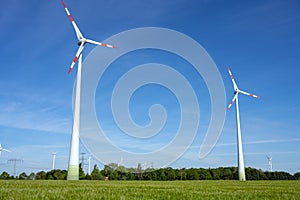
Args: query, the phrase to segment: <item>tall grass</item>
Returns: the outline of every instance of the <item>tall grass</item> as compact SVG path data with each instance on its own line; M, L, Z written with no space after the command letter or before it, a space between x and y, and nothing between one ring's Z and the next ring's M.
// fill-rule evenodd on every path
M162 182L156 181L30 181L9 180L5 181L0 181L0 199L73 199L141 199L145 200L152 199L170 199L174 200L179 199L259 199L300 199L300 181L249 181L245 182L233 181L166 181Z

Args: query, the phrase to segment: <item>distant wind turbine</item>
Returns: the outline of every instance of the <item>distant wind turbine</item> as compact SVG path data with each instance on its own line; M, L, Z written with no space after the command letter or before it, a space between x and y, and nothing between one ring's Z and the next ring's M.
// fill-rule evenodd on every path
M238 96L240 93L245 95L254 97L255 98L260 98L260 97L251 93L246 93L248 92L243 91L238 88L233 76L229 67L228 66L228 71L234 87L234 96L232 100L227 108L227 112L235 101L236 105L236 116L237 134L237 139L238 157L238 176L240 181L244 181L246 180L245 171L243 154L242 143L241 133L240 124L239 107L238 100Z
M267 161L268 159L269 171L272 172L272 157L271 157L267 155L266 154Z
M55 162L56 156L56 152L53 152L52 155L53 156L52 163L52 170L56 169L55 168Z
M119 166L121 166L123 163L123 158L122 156L120 160L117 164Z
M91 175L91 158L93 157L89 156L88 159L88 174Z
M81 84L81 78L82 56L82 52L86 43L112 48L116 48L116 46L102 43L92 40L85 38L80 31L68 9L63 0L62 2L63 6L72 24L76 34L78 41L79 48L78 49L71 65L68 71L68 73L70 73L78 59L78 66L76 82L76 89L74 105L73 121L72 138L71 137L70 153L68 169L67 180L78 180L79 178L79 145L80 113L80 106Z
M0 143L0 158L1 156L2 151L11 152L10 150L2 148L2 145Z

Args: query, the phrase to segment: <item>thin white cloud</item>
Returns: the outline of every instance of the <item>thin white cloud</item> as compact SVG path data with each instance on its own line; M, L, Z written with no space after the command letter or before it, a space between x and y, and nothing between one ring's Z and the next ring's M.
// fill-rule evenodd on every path
M277 152L272 152L272 155L276 155L289 154L300 154L300 151L279 151ZM229 152L231 153L226 153L214 154L211 156L216 157L232 156L237 155L237 153L235 152ZM249 153L245 152L244 155L264 155L265 157L266 153L267 152L257 152Z
M265 140L261 140L253 141L243 142L243 145L261 144L276 143L281 143L292 142L296 142L300 141L300 138L292 138L288 139L281 139ZM237 144L235 143L218 143L214 146L218 147L225 146L232 146ZM191 148L199 148L199 146L191 146Z
M60 133L66 133L70 132L71 118L66 117L63 113L64 109L62 104L54 101L56 100L46 100L44 96L27 95L25 96L21 93L16 95L13 91L11 94L3 94L1 95L4 100L0 101L0 125L8 127L41 131Z

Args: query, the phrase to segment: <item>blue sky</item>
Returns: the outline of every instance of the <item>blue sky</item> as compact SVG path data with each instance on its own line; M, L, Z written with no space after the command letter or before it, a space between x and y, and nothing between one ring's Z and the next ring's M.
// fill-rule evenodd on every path
M245 165L266 170L268 169L266 154L273 156L273 169L286 171L293 173L300 170L300 114L300 85L298 81L300 61L299 57L300 47L300 3L296 1L253 1L249 2L229 1L163 1L153 0L145 2L133 0L124 2L120 1L65 1L83 34L90 38L101 41L126 30L144 27L161 27L176 30L192 38L204 47L216 64L223 79L228 103L233 96L233 88L226 69L230 65L239 87L247 91L260 95L262 99L255 99L240 95L240 105ZM29 1L13 0L0 3L0 39L2 46L0 53L1 70L0 79L0 142L4 148L11 149L11 153L2 153L0 160L0 171L5 170L12 174L12 165L6 161L13 158L23 159L23 163L18 165L17 173L52 169L52 152L57 152L56 168L67 169L72 123L72 100L74 83L76 76L75 70L68 76L67 71L77 49L74 31L60 1ZM231 109L227 114L223 130L216 147L205 159L199 161L198 154L209 120L209 98L203 80L192 69L183 71L195 89L200 91L197 95L201 111L200 129L192 145L182 157L170 166L175 167L205 167L236 166L236 141L235 110ZM97 116L105 122L103 126L106 131L115 133L107 136L117 145L122 143L122 137L118 137L117 130L107 110L103 111L102 104L109 105L106 95L113 86L109 85L125 70L116 68L122 65L128 70L138 64L163 60L165 64L177 68L176 59L169 55L160 59L161 54L156 51L143 51L132 54L134 62L130 62L129 58L120 59L114 68L108 71L103 83L106 87L99 86L96 97L100 103L96 107L98 111ZM156 86L149 86L135 93L130 104L133 118L139 125L146 125L149 120L145 114L153 103L163 103L174 118L168 119L165 131L172 132L178 125L178 104L170 92ZM95 46L85 45L84 55L88 54ZM172 135L168 135L162 142L169 141ZM82 144L81 151L88 153ZM115 162L120 162L120 158L115 157ZM132 145L135 152L140 149ZM93 159L92 163L102 164ZM139 147L138 142L131 142ZM149 160L146 165L151 165Z

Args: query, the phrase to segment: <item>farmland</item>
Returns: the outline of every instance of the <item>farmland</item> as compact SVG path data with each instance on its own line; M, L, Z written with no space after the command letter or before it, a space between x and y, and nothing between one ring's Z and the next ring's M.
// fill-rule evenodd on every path
M225 181L221 180L217 181L48 181L43 180L39 181L19 180L0 180L0 199L147 199L222 199L300 199L300 181L249 181L245 182L233 181Z

